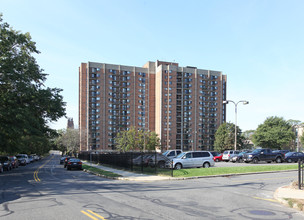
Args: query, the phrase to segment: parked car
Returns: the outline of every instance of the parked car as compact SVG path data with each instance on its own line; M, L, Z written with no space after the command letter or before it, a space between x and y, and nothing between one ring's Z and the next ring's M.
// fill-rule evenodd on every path
M17 157L13 156L9 156L10 162L11 160L12 168L18 168L19 164Z
M15 156L19 159L18 160L20 165L26 165L30 163L29 158L28 160L28 155L26 154L19 154Z
M188 152L184 152L180 154L175 158L172 159L172 161L166 163L166 167L170 168L179 169L185 168L200 167L209 168L210 166L214 166L215 162L214 163L212 154L208 151L192 151Z
M31 154L31 156L32 156L34 161L36 161L40 160L40 157L39 156L35 154Z
M171 160L167 157L161 154L156 154L156 162L155 159L155 154L153 157L153 154L150 158L149 156L148 165L151 167L155 167L155 163L157 166L157 167L161 168L165 168L166 161L167 162Z
M250 152L244 151L246 152L241 152L238 154L232 157L231 156L230 162L234 162L232 163L239 162L243 162L244 153L245 154Z
M64 168L66 168L68 163L70 159L77 159L73 157L66 157L64 161Z
M34 157L31 155L29 155L28 158L30 162L30 163L34 162Z
M3 165L0 161L0 173L3 173L4 170Z
M271 152L276 153L280 153L284 155L284 157L286 153L290 152L290 150L274 150Z
M7 171L11 170L12 168L11 162L8 156L0 156L0 161L3 165L3 169Z
M210 151L210 152L213 156L214 157L219 155L222 154L216 151Z
M243 158L244 162L248 163L250 162L257 163L260 161L265 161L269 163L270 163L273 161L277 162L275 163L280 163L282 162L284 158L284 154L283 154L279 152L272 151L271 149L256 149L250 153L245 154Z
M213 157L213 160L216 162L222 161L223 153L222 153L218 155Z
M171 159L175 157L184 151L180 150L168 150L166 151L161 155L167 156L165 157L171 158Z
M141 166L142 163L143 165L144 166L148 166L149 161L150 157L154 156L156 154L143 154L145 155L140 155L133 159L133 165L137 166Z
M226 150L228 151L224 151L222 158L222 160L227 162L230 161L231 158L239 154L240 153L239 151L231 150Z
M70 158L67 163L67 170L76 169L82 170L82 163L80 159L74 158Z
M60 164L63 164L65 160L68 156L62 156L60 159Z
M304 153L300 152L289 152L285 154L284 162L285 161L289 163L294 162L298 162L299 158L300 160L304 160Z

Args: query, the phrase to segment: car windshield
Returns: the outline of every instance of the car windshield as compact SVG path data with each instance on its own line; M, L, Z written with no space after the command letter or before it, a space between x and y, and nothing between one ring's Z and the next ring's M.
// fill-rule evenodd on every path
M169 150L165 151L162 155L166 156L168 154Z
M80 160L79 159L75 159L73 158L68 161L73 162L80 162Z
M289 152L284 155L286 156L290 156L294 153L296 152Z
M181 153L180 154L176 156L176 158L180 158L184 156L185 154L185 152Z

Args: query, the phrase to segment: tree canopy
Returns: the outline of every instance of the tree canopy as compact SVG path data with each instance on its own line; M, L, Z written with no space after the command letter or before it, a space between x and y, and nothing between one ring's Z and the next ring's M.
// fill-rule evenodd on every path
M155 147L160 145L160 140L155 132L146 131L142 130L138 130L134 127L132 127L128 130L124 130L119 132L116 137L115 139L116 145L116 149L125 152L132 150L137 150L144 151L155 150Z
M49 138L57 133L47 125L49 122L54 121L65 115L65 104L60 93L63 89L45 87L45 83L47 74L43 73L43 69L40 68L32 54L39 54L40 52L36 49L35 42L32 41L29 33L24 34L14 30L7 23L3 22L2 16L0 13L0 152L15 153L21 152L32 153L40 153L48 150L49 143Z
M80 145L80 139L79 130L77 129L64 129L58 131L59 135L55 140L55 145L56 145L58 150L60 150L63 154L74 155L79 151Z
M214 150L221 152L228 150L234 149L235 135L235 124L231 123L225 123L221 124L217 131L216 130L215 137ZM242 147L243 143L243 139L244 139L241 135L241 131L237 125L237 149L243 148Z
M295 134L292 129L292 125L289 121L285 121L282 117L271 116L273 117L268 117L264 122L264 123L259 125L256 131L253 136L252 142L257 146L259 146L264 148L281 149L286 148L295 138Z

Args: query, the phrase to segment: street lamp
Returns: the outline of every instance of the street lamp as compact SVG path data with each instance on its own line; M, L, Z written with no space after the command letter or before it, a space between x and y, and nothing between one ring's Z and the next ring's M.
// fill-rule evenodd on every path
M223 104L229 104L229 102L232 102L235 106L235 134L234 149L236 152L237 148L237 106L239 103L243 103L243 105L245 105L249 104L249 101L242 100L237 102L236 104L234 101L230 100L225 100L224 99Z

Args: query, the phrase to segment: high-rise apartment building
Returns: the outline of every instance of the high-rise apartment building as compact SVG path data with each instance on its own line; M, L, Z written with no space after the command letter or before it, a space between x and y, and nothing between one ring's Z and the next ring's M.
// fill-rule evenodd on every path
M133 126L139 129L154 131L160 136L162 149L202 150L213 150L214 136L217 128L226 120L226 110L223 102L226 98L226 87L227 77L218 71L205 70L194 67L179 67L178 63L157 61L155 62L148 62L142 67L137 67L90 62L81 64L79 71L79 125L81 140L80 151L95 150L115 150L115 144L114 140L118 132Z

